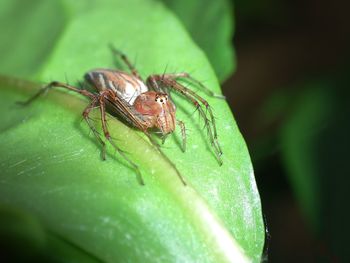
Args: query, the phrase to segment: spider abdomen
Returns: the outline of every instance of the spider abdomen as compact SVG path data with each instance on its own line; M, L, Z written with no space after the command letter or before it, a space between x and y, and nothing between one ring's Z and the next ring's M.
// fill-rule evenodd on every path
M85 80L99 91L103 91L109 89L116 93L117 96L122 99L129 104L132 105L134 104L136 98L141 94L148 91L147 86L140 80L134 76L122 71L106 69L95 69L85 74Z

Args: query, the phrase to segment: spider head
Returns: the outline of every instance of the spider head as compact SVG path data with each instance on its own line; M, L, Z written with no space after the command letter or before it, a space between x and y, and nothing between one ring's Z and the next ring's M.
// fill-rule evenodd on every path
M175 117L176 107L167 94L153 91L149 91L139 95L136 99L134 105L135 110L141 114L148 119L149 123L149 128L154 127L158 128L163 134L167 134L173 132L175 129L176 118Z

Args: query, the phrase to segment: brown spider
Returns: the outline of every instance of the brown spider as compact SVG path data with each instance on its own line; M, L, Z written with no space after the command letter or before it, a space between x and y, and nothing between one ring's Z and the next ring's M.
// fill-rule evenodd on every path
M222 152L218 142L215 121L211 108L207 101L193 91L180 84L177 79L182 78L196 84L212 96L222 98L224 98L224 96L214 94L201 83L193 78L187 73L166 74L158 75L150 75L144 83L138 72L132 65L125 55L111 46L113 54L119 56L128 67L131 72L131 74L118 70L106 69L95 69L85 74L85 81L95 89L97 93L93 93L85 89L80 89L65 83L54 81L45 86L23 104L28 104L53 87L60 87L68 89L90 98L90 103L83 112L83 116L95 136L102 146L102 158L105 159L105 143L91 121L89 117L91 110L98 106L100 110L103 133L105 137L120 155L134 167L138 175L141 184L144 184L141 174L137 165L129 158L125 154L114 142L111 138L106 123L106 105L110 111L119 115L123 118L130 124L140 130L148 137L151 142L173 167L176 171L183 184L186 185L185 181L173 163L165 156L149 133L149 129L154 128L159 129L163 137L163 142L167 134L172 133L175 129L177 123L180 126L182 135L182 147L184 152L186 147L186 137L185 126L183 122L176 119L176 108L167 92L169 88L180 93L194 105L203 119L213 148L220 165L222 164L221 156ZM204 105L209 114L209 119L201 105Z

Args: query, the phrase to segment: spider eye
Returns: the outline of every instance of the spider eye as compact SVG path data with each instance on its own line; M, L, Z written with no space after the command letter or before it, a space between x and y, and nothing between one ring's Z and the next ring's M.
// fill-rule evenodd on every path
M160 99L161 104L163 101L163 99Z

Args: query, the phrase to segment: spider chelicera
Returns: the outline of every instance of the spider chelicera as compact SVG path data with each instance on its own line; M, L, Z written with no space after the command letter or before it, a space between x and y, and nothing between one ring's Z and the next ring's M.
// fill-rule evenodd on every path
M91 92L85 89L75 87L65 83L54 81L45 86L23 104L28 104L52 88L57 87L65 88L90 98L91 102L85 109L82 114L93 133L102 146L102 158L105 159L105 143L89 118L89 114L94 108L99 107L101 116L102 129L105 137L120 155L136 170L140 183L144 184L138 165L133 162L118 146L111 138L106 123L106 107L112 114L115 113L124 119L129 124L143 132L162 155L173 167L176 171L183 184L186 185L186 183L174 164L166 157L160 149L159 145L151 136L149 130L155 128L159 130L162 135L164 140L166 136L174 131L177 123L180 127L182 136L182 150L185 151L186 145L186 132L185 125L182 121L176 120L176 107L169 95L168 91L173 90L181 94L194 105L203 119L206 127L210 142L220 165L222 164L221 156L222 152L217 137L217 131L214 117L210 106L207 101L193 91L177 81L179 79L186 80L198 86L212 96L220 98L225 98L224 96L215 94L201 83L185 72L172 74L160 74L150 75L145 82L124 54L112 46L111 49L114 55L120 57L130 70L131 74L120 70L104 69L95 69L88 72L84 76L86 83L92 86L97 92Z

